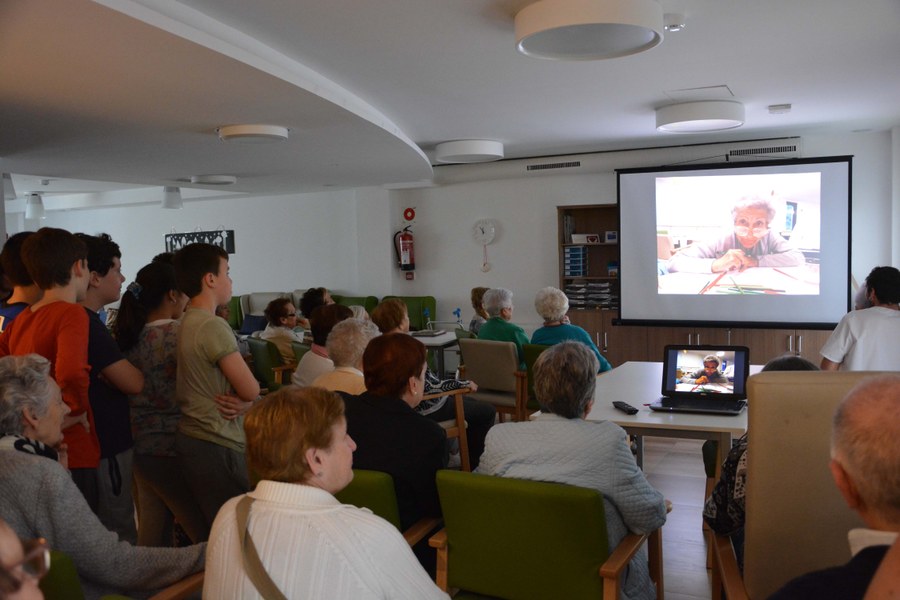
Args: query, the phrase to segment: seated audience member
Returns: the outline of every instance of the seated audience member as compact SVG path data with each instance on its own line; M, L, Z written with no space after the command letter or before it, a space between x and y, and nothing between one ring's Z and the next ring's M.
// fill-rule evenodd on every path
M728 379L726 375L720 371L721 361L717 356L711 354L703 357L703 368L696 370L681 378L681 383L694 383L700 385L708 383L728 383Z
M309 386L320 375L330 372L334 369L334 365L328 354L326 345L328 336L335 325L340 322L352 317L352 313L348 307L331 303L316 307L313 311L311 319L311 327L313 342L310 350L303 355L292 375L292 383L301 386Z
M378 328L371 322L354 318L350 318L336 324L327 338L326 347L329 356L334 364L334 370L320 375L313 381L312 385L332 391L342 392L353 395L361 394L366 391L362 366L362 357L368 342L379 335Z
M229 304L218 304L214 311L216 316L222 318L231 328L230 319L231 310ZM237 332L233 330L238 346L239 353L243 356L248 356L250 353L248 342L240 337ZM157 262L155 259L153 262Z
M722 465L721 475L705 505L702 516L713 532L731 537L739 567L743 567L743 531L745 519L745 505L748 435L746 433L735 442ZM761 371L818 371L818 367L806 359L793 355L787 355L770 360Z
M609 546L613 550L629 532L644 534L660 528L666 522L667 502L647 481L632 455L625 431L610 421L589 422L584 419L592 407L598 367L596 357L584 344L569 341L554 345L539 356L534 367L534 389L543 413L533 421L498 424L489 432L485 451L477 472L489 475L561 483L594 489L603 494ZM645 546L631 561L624 581L622 597L630 600L655 598L655 588L649 576L648 558Z
M509 289L495 288L485 292L483 299L485 309L489 316L489 320L480 327L477 339L511 342L515 343L522 371L525 367L524 362L523 345L529 343L528 338L522 328L510 322L513 314L512 293Z
M302 295L299 306L302 317L300 324L303 328L308 330L311 326L310 320L313 312L317 307L321 306L335 304L328 290L322 286L318 288L310 288Z
M465 418L468 425L466 433L470 456L470 466L474 469L477 465L484 448L484 441L488 431L495 421L496 409L488 403L465 397L463 399ZM384 334L398 333L409 334L409 320L407 305L397 297L381 302L373 312L372 319ZM448 395L421 401L415 408L416 412L437 422L455 419L455 402L448 402ZM424 395L448 392L467 387L473 391L477 391L477 384L473 381L449 379L443 380L426 368Z
M26 308L41 299L43 292L34 282L29 274L21 255L21 249L24 241L35 232L28 231L18 233L9 237L0 252L0 268L6 280L12 289L10 296L4 300L0 306L0 333Z
M769 598L776 600L799 599L861 599L891 544L895 543L900 529L900 417L900 375L890 375L865 380L852 389L836 410L833 420L831 459L830 467L835 483L849 507L858 513L868 528L850 530L848 538L853 557L847 564L803 575L791 581Z
M543 326L534 332L531 342L533 344L550 345L569 340L581 342L590 348L597 358L600 366L598 372L605 372L611 370L612 366L602 355L588 333L580 327L570 324L566 314L569 308L569 301L565 294L560 290L554 287L546 287L538 291L535 298L535 309L544 321Z
M776 216L776 210L771 199L765 196L751 195L739 199L731 209L732 221L713 239L693 243L675 253L666 265L668 272L714 273L758 267L787 267L804 265L805 259L804 254L770 226Z
M482 324L490 317L484 309L483 300L484 293L490 288L482 287L476 287L471 289L471 301L472 307L475 312L469 324L468 331L477 335Z
M882 370L891 371L900 370L897 355L900 350L900 270L890 266L874 267L866 279L865 286L871 307L846 313L820 351L822 358L821 366L822 370Z
M130 284L123 296L113 333L120 348L131 363L144 374L145 385L141 392L129 396L131 426L134 439L134 486L137 493L138 523L137 541L140 546L167 546L173 544L173 528L175 518L194 543L207 540L209 527L180 469L175 450L175 436L180 413L176 398L177 356L177 337L187 297L178 290L173 266L162 262L153 262L138 271L135 281Z
M65 451L59 445L62 439L61 425L69 409L61 400L60 389L49 375L50 363L42 357L33 354L0 359L0 464L0 515L22 539L42 537L54 548L67 554L73 561L87 597L93 598L112 593L128 593L158 589L203 569L205 544L182 548L152 548L132 546L104 527L88 505L65 468Z
M16 533L0 518L0 599L7 600L43 600L44 596L38 584L39 580L45 575L49 567L49 550L45 543L40 540L31 540L26 548Z
M290 299L286 298L276 298L269 303L264 312L268 323L265 329L260 333L260 338L275 343L285 363L292 363L296 360L290 343L294 342L303 343L303 333L297 333L293 330L297 325L297 312Z
M363 306L359 305L351 305L349 307L353 315L353 318L368 322L370 322L371 318L367 310Z
M858 289L854 297L854 310L861 310L869 308L873 306L870 300L867 288L864 282Z
M259 597L260 591L244 568L247 553L256 554L263 570L285 598L327 598L335 600L365 598L447 598L429 578L396 528L371 512L341 503L333 496L352 481L353 452L356 448L344 417L344 404L338 395L321 389L287 386L263 398L245 417L248 466L262 478L253 492L229 500L218 514L212 529L203 596L223 600ZM247 541L242 552L240 540L245 533Z
M421 342L408 335L396 333L382 335L370 341L363 355L363 369L367 392L345 399L348 432L358 445L354 459L354 467L386 472L392 476L397 494L401 525L404 530L424 516L437 516L441 515L435 480L436 471L447 466L448 458L445 430L436 423L416 413L414 409L421 401L425 389L426 349Z

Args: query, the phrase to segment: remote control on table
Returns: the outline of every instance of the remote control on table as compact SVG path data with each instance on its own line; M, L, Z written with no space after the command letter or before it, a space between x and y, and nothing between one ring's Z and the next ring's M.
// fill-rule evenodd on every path
M615 401L611 404L617 409L630 415L636 414L640 411L633 406L625 402L621 401Z

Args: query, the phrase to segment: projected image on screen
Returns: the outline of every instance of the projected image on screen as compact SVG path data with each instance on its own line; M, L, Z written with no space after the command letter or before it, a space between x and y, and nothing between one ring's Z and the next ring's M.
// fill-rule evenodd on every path
M730 393L734 391L734 381L735 359L734 352L718 352L714 353L687 351L678 352L678 357L675 374L675 391L707 394L712 393Z
M777 295L819 295L819 279L821 180L820 172L800 172L796 173L687 176L656 176L655 203L658 261L658 294L754 296Z

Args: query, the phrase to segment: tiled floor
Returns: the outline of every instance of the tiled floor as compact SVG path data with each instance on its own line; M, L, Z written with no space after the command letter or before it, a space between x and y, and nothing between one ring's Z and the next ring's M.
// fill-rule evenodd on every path
M649 437L644 439L644 470L650 483L665 495L674 505L663 529L663 551L665 590L667 600L686 600L707 599L711 597L709 573L706 568L706 547L702 532L702 520L701 516L706 481L701 453L702 441Z

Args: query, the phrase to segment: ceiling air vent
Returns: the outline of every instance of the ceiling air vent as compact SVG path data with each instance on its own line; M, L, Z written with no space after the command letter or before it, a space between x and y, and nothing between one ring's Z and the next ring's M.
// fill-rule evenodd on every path
M571 161L567 162L547 163L528 165L526 167L526 171L535 171L555 169L572 168L581 167L581 161Z
M782 158L798 157L800 150L800 143L795 144L779 145L737 149L728 150L728 158L741 157L774 156Z

